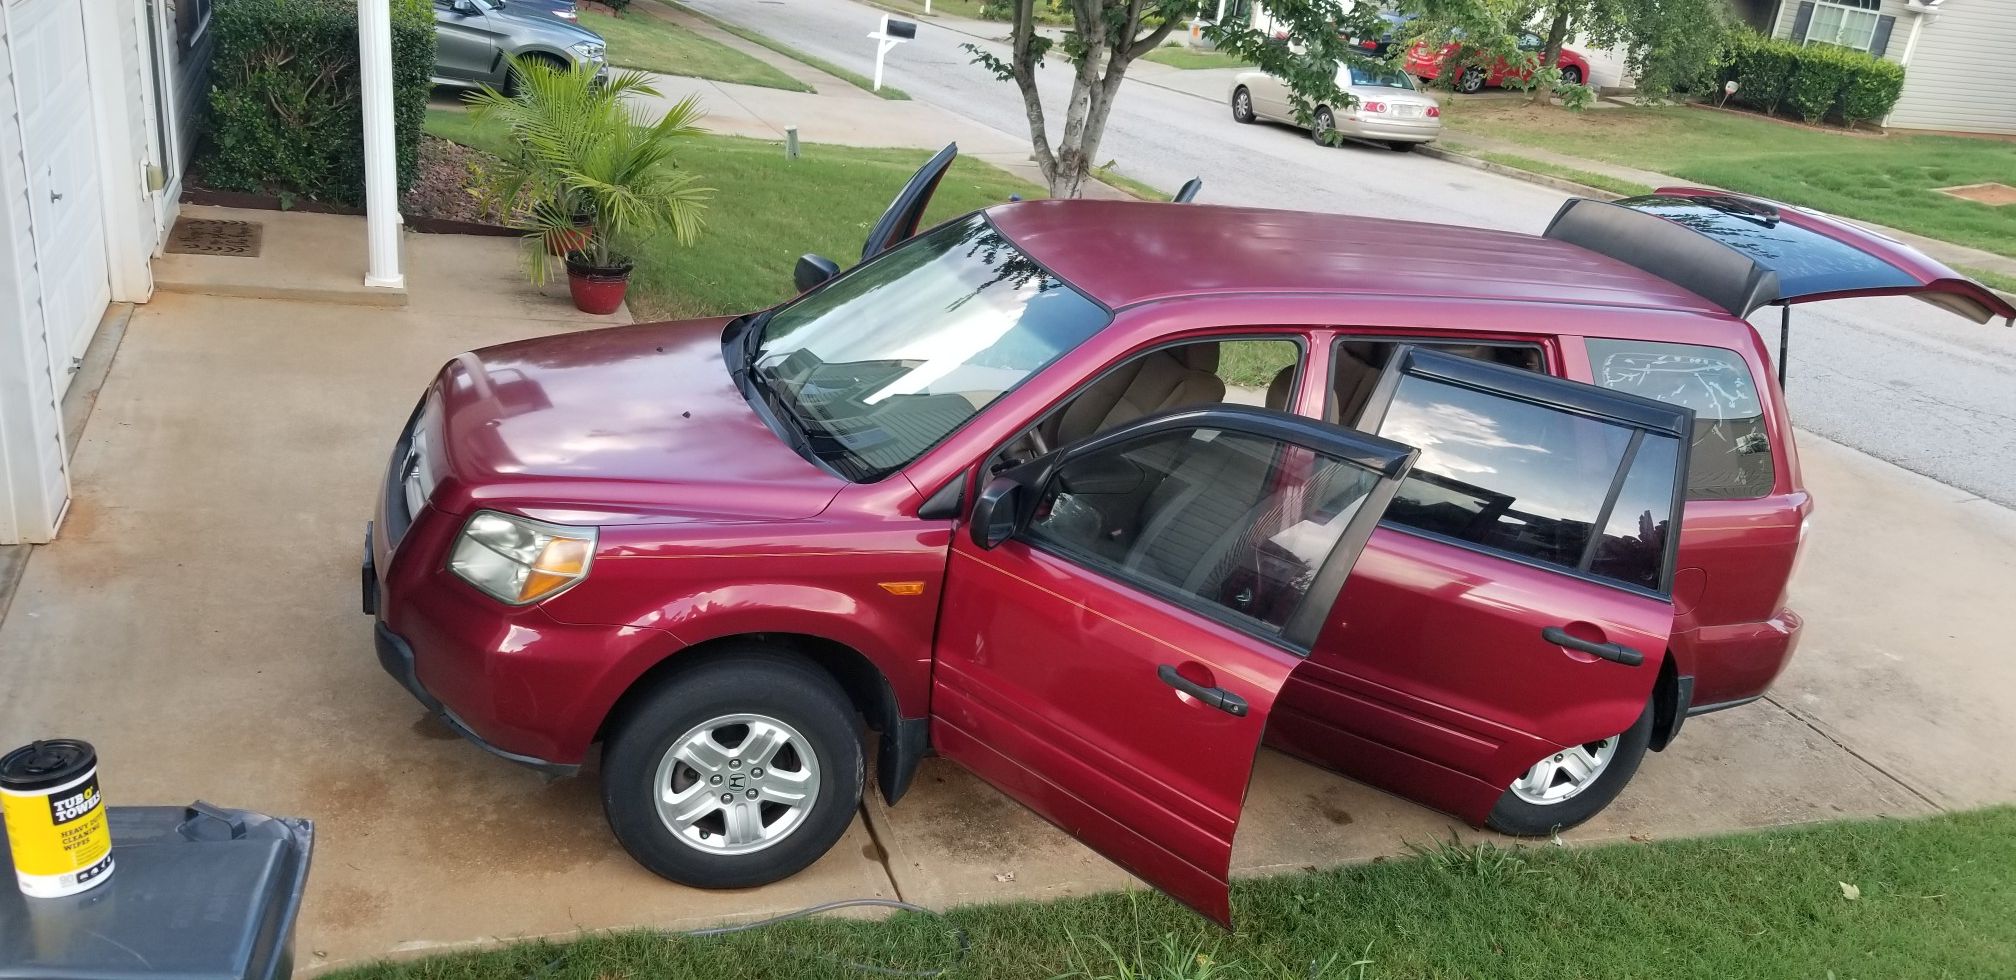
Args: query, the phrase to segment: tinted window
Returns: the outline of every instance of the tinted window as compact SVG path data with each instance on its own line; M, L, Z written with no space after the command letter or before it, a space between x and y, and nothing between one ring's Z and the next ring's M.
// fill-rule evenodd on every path
M1402 379L1378 434L1420 448L1421 455L1387 512L1388 518L1404 525L1558 565L1578 567L1630 441L1632 429L1428 379L1410 376Z
M1064 466L1045 489L1027 535L1110 575L1263 632L1278 633L1309 590L1317 572L1378 480L1373 473L1351 464L1276 441L1215 430L1191 430L1138 441L1078 457Z
M1690 499L1756 498L1770 493L1776 478L1772 450L1765 430L1761 400L1748 366L1737 352L1712 347L1642 341L1590 339L1588 345L1593 381L1602 386L1690 408L1696 412L1687 486Z
M1642 438L1593 556L1590 572L1647 589L1659 590L1664 572L1664 558L1671 518L1678 439L1646 432Z
M806 450L852 480L873 481L912 461L1003 393L1100 329L1109 318L1100 307L1040 267L976 214L945 225L886 252L773 314L759 337L752 376L762 395L775 403L783 423L801 433Z

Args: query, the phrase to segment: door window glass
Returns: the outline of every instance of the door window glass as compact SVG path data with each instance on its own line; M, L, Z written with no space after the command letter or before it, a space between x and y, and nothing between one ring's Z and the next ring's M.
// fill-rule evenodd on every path
M1758 391L1746 362L1735 351L1698 345L1592 338L1587 341L1593 380L1602 386L1693 409L1696 413L1686 490L1690 499L1735 499L1760 497L1770 493L1775 481L1775 468Z
M1550 563L1577 568L1633 433L1627 428L1425 378L1409 376L1402 379L1378 434L1422 450L1412 474L1402 483L1387 517L1404 525Z
M1647 432L1642 439L1597 544L1589 570L1595 574L1655 591L1660 588L1670 525L1679 440Z
M1081 455L1064 465L1044 489L1027 534L1034 542L1083 562L1108 575L1260 633L1278 634L1310 589L1317 572L1379 480L1373 472L1327 455L1265 438L1220 430L1200 429L1167 433Z

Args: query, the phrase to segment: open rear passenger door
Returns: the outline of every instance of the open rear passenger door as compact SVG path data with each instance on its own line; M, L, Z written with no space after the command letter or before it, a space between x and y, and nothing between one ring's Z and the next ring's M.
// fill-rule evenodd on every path
M931 733L934 747L1125 868L1216 921L1228 923L1231 848L1256 753L1277 693L1313 643L1360 551L1416 454L1409 447L1308 418L1254 408L1216 406L1156 415L1080 440L994 477L975 497L948 560L936 646Z

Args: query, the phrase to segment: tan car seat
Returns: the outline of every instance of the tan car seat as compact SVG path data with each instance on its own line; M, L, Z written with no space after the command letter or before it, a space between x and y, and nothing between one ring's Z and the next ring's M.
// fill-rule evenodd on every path
M1219 343L1211 342L1190 344L1156 351L1130 361L1084 390L1064 408L1047 434L1050 447L1057 447L1155 412L1190 406L1222 403L1225 393L1224 383L1215 375L1219 357Z

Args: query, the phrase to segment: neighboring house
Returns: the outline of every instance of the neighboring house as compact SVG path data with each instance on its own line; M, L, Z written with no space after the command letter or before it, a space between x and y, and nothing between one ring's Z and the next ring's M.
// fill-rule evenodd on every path
M1775 13L1768 19L1773 36L1808 44L1834 44L1868 52L1906 66L1903 94L1884 125L1889 127L2016 135L2016 0L1775 0ZM1774 0L1752 0L1759 7Z
M150 262L174 220L182 172L189 157L197 101L204 97L210 0L0 0L0 458L0 544L46 541L54 535L69 498L68 460L61 418L61 400L110 303L145 301L152 291Z

